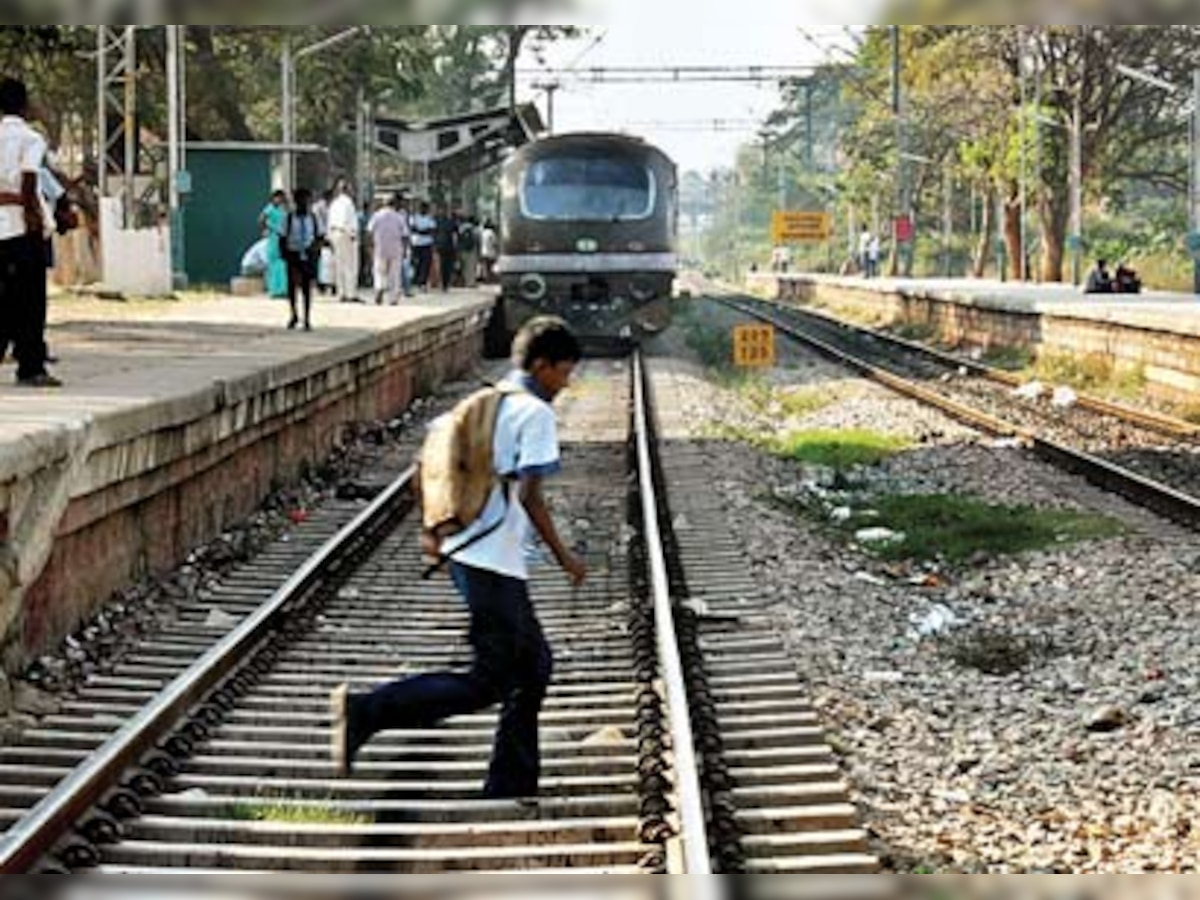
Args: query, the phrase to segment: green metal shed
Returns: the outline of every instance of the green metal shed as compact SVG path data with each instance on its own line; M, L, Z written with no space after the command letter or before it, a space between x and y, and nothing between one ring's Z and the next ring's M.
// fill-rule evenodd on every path
M189 284L227 286L232 278L238 275L243 254L259 239L257 224L259 215L268 202L271 192L284 184L285 153L290 149L293 154L326 154L325 148L309 145L288 147L279 144L231 143L188 143L186 167L192 183L184 204L183 218L185 270Z

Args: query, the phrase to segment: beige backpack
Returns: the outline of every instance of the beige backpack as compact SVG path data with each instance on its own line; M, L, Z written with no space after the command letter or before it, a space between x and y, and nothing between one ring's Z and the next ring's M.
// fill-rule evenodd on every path
M478 520L487 504L493 490L502 480L495 470L493 451L498 414L505 397L522 392L522 388L507 383L481 389L462 401L440 422L433 427L425 439L420 456L420 496L425 550L438 561L425 575L430 576L447 561L439 549L445 540L464 531ZM464 549L495 532L503 522L503 518L457 550Z

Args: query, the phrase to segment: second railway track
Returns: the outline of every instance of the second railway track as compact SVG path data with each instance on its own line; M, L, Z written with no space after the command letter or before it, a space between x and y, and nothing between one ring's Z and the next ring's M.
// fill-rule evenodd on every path
M716 291L712 298L750 317L771 323L789 337L846 366L990 434L1019 438L1041 457L1131 501L1189 526L1200 527L1200 442L1188 424L1083 398L1077 410L1032 409L1011 397L1011 385L973 376L966 364L919 347L799 309Z

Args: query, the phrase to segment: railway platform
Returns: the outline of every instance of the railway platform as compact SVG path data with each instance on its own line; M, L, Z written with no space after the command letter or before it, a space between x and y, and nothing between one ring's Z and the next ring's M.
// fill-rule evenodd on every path
M391 308L317 300L313 310L314 332L287 331L287 302L214 296L128 304L67 297L53 299L47 338L65 388L43 392L19 387L0 370L0 631L4 636L4 665L10 672L63 638L106 597L137 578L172 568L191 550L251 513L274 486L292 481L304 467L327 459L347 422L391 419L426 388L467 371L479 358L493 295L484 290L422 295Z
M1193 295L1151 291L1138 295L1087 295L1074 286L957 279L870 279L807 274L751 274L751 286L778 299L839 307L857 312L881 325L923 327L942 343L988 350L1001 347L1026 349L1035 355L1056 354L1098 358L1116 370L1140 370L1149 390L1174 398L1200 391L1200 299Z

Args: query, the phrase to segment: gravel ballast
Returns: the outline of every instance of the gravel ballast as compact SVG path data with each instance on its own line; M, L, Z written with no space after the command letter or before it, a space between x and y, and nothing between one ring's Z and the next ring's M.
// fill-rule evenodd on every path
M834 400L822 410L792 419L760 406L695 363L656 357L653 370L688 398L680 409L660 412L670 437L685 438L721 433L863 428L907 438L913 447L876 467L850 473L849 480L867 491L971 494L989 502L1077 510L1109 516L1125 526L1124 534L1008 557L982 557L958 566L887 563L839 539L830 529L779 504L777 497L823 496L836 482L827 472L778 459L741 441L710 440L714 488L722 493L762 584L777 597L778 625L795 647L796 664L823 713L881 857L892 871L927 873L1187 873L1199 871L1200 637L1190 625L1195 597L1200 596L1200 537L1044 464L1018 448L972 433L942 416L790 349L767 379L779 388L818 388ZM1011 674L987 675L971 662L993 651L1014 665ZM709 312L710 326L727 327L725 313ZM675 335L662 349L679 354L682 340Z

